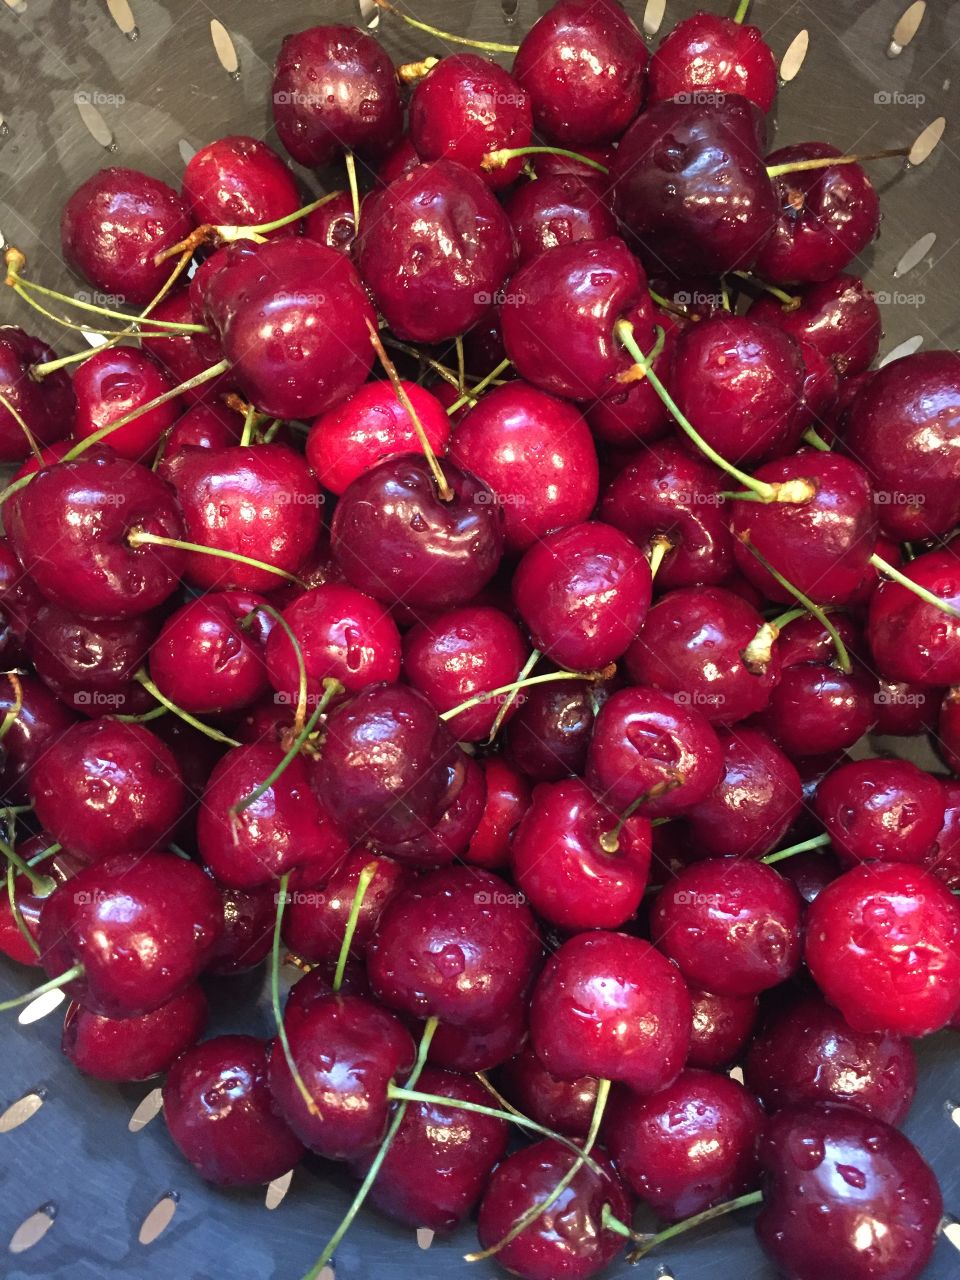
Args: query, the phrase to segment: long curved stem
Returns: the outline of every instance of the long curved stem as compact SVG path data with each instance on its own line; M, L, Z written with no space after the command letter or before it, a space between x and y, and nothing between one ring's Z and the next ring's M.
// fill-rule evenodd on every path
M830 844L831 840L829 834L825 833L798 843L785 849L774 852L760 859L765 865L774 865L779 862L801 853L824 847Z
M481 162L481 168L488 171L502 168L513 159L538 154L547 154L560 156L574 160L604 175L610 174L608 167L597 161L578 152L563 148L540 145L531 145L517 148L503 148L487 153Z
M43 984L22 995L7 1001L0 1003L0 1013L29 1003L50 991L60 989L83 975L83 965L77 964Z
M651 1237L629 1256L627 1260L634 1264L660 1245L708 1222L743 1208L750 1207L761 1203L763 1196L760 1190L747 1194L728 1202L713 1207L701 1213L667 1228Z
M910 153L910 148L895 148L859 155L849 154L833 157L819 157L776 165L767 167L767 174L772 179L793 173L822 169L838 165L852 164L887 158L908 157Z
M922 586L877 554L873 554L870 559L870 564L886 577L890 578L928 604L953 617L960 618L960 612L932 592Z
M230 747L237 747L241 745L239 741L204 723L178 706L164 695L150 678L145 671L141 670L133 678L168 711L173 713L185 723L212 740Z
M450 43L459 44L489 52L516 53L520 46L501 43L475 40L440 30L407 15L388 0L373 0L377 7L400 18L411 27Z
M288 893L289 882L291 872L287 872L281 877L277 894L277 903L271 952L270 981L271 1004L279 1042L292 1078L310 1114L314 1116L319 1115L319 1110L300 1073L293 1056L283 1019L279 990L279 977L282 921Z
M9 865L22 875L26 877L38 896L47 897L56 887L56 882L50 877L37 872L21 857L9 843L0 838L0 853L7 861Z
M294 575L277 567L244 555L224 549L208 547L198 543L156 535L139 528L134 528L127 533L127 543L132 547L147 545L157 545L225 559L273 574L304 589L304 584ZM7 497L12 490L12 485L7 492Z
M563 671L558 671L515 681L478 694L450 709L440 714L439 718L446 722L465 711L504 694L514 694L521 689L553 681L570 680L588 680L596 677L598 673L586 673Z
M40 947L28 928L16 899L15 870L14 864L10 863L6 871L6 885L9 908L14 922L18 930L37 958L41 955Z
M333 993L338 993L342 987L346 966L358 923L363 902L369 887L378 872L378 862L371 862L361 869L339 954L333 982Z

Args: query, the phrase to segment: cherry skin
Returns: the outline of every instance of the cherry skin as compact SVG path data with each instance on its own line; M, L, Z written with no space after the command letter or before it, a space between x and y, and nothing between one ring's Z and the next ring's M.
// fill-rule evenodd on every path
M841 1014L816 997L804 997L775 1012L758 1033L744 1062L745 1083L770 1112L811 1103L836 1103L855 1107L897 1127L906 1119L916 1091L917 1064L909 1041L890 1034L858 1032L848 1026Z
M450 159L439 159L412 169L366 198L354 251L360 273L394 334L408 342L438 344L456 337L484 318L514 264L515 248L510 221L484 180ZM390 236L384 236L383 227L390 227Z
M387 857L364 850L350 852L319 889L293 889L283 919L283 939L287 946L303 959L316 964L335 964L338 959L353 906L360 874L369 866L375 869L362 900L350 951L351 957L362 958L365 954L384 909L412 879L411 873L400 864Z
M630 449L659 440L672 430L673 418L647 378L623 382L616 381L586 409L587 420L597 441L615 448ZM652 319L664 332L663 350L654 358L652 367L662 382L669 381L677 339L681 330L681 323L677 317L655 308Z
M652 581L648 563L634 543L613 526L594 522L572 525L541 540L526 552L514 575L512 589L515 605L531 634L535 646L556 663L571 670L600 670L623 654L641 626L650 603Z
M208 972L218 976L230 976L254 970L271 952L277 904L273 884L247 889L218 885L222 904L223 924L217 944L208 966Z
M68 610L89 617L122 618L148 612L167 599L178 586L185 556L179 549L152 545L130 546L128 536L133 528L169 538L183 537L183 521L169 487L146 468L122 458L100 445L77 459L47 467L5 503L4 517L10 543L34 584L47 597Z
M161 457L156 469L158 474L169 483L172 473L172 463L180 452L190 448L216 449L225 448L239 443L244 419L239 414L223 405L198 403L181 415L173 425L164 443Z
M15 872L13 878L13 899L18 913L15 920L8 892L4 892L0 907L0 952L21 964L35 967L41 965L41 959L25 938L21 924L36 943L38 932L39 917L47 895L39 893L25 875ZM78 859L62 851L45 859L39 869L56 884L61 884L77 872L84 864ZM16 850L22 859L28 863L55 843L48 833L17 842Z
M58 842L80 857L92 861L134 850L148 850L169 839L186 803L184 782L173 754L159 738L143 726L107 717L70 726L32 768L30 790L37 818Z
M409 414L388 382L370 382L314 421L307 439L306 456L320 483L334 494L342 495L351 482L386 458L419 451L420 445ZM403 387L415 410L432 449L440 456L446 451L451 426L450 419L436 396L414 383L404 382Z
M945 819L935 847L930 853L924 865L930 870L952 890L960 887L960 780L953 778L942 780L946 801Z
M785 174L774 179L780 211L774 232L761 249L756 261L756 273L764 280L777 284L823 282L846 268L876 236L880 219L879 198L865 170L857 164L847 164ZM767 164L772 166L840 155L839 149L822 141L791 145L769 154Z
M801 957L801 904L798 892L772 868L748 860L707 859L685 869L660 893L653 911L651 926L654 941L690 981L728 995L751 996L784 982L798 970Z
M75 191L64 206L60 228L63 257L69 267L98 289L111 296L107 306L146 304L157 294L172 271L173 262L157 262L155 258L184 239L194 227L186 203L165 182L133 169L113 167L99 170Z
M62 1052L80 1072L100 1080L115 1082L143 1081L167 1071L178 1057L198 1041L207 1023L207 1001L199 985L194 984L158 1008L136 1017L116 1019L97 1014L78 1003L70 1004L65 1015L61 1044Z
M337 505L331 529L333 555L350 584L386 603L401 603L411 610L448 608L471 600L490 580L499 565L503 549L502 515L491 490L481 480L449 463L443 463L444 478L453 495L449 501L441 499L426 460L411 453L386 459L354 480Z
M457 465L482 479L496 495L502 508L506 550L521 553L554 530L587 520L597 501L599 480L596 450L589 429L577 409L518 380L489 391L458 424L450 442L450 457Z
M796 887L806 905L814 901L827 885L833 882L844 870L837 858L822 848L794 855L779 863L780 873Z
M924 687L941 687L960 683L960 621L922 600L906 588L893 581L884 581L871 598L866 634L873 657L884 676L917 684ZM903 568L904 575L930 591L956 610L960 609L960 561L955 548L923 553Z
M3 740L5 755L2 774L4 803L19 803L27 800L34 768L60 736L77 720L76 715L51 693L41 681L29 676L19 676L21 697L16 697L9 680L0 685L0 716L12 715L12 720Z
M533 687L522 694L523 702L506 727L504 734L504 752L508 761L526 777L537 782L554 782L573 774L583 774L590 738L602 693L602 687L586 682L563 681L559 683Z
M808 1106L786 1109L770 1120L759 1150L764 1172L764 1205L755 1225L760 1243L783 1273L799 1280L812 1280L832 1274L853 1280L919 1280L933 1252L944 1206L935 1176L908 1139L883 1122L846 1107ZM865 1238L864 1223L870 1223L869 1238Z
M217 139L199 150L188 162L183 175L183 195L194 221L199 225L257 226L283 218L299 209L302 203L295 176L277 153L263 142L247 135L232 135ZM272 234L298 234L298 223L293 223Z
M827 280L813 284L799 292L799 306L791 308L769 294L764 294L749 307L749 318L780 328L799 342L806 342L831 361L841 378L853 377L867 369L878 353L882 332L880 310L873 295L859 277L842 273Z
M480 762L486 785L486 800L480 821L463 855L463 861L490 870L497 870L509 863L509 852L516 829L529 804L530 796L529 785L521 773L499 756L489 756Z
M808 968L827 1001L837 1007L854 1030L912 1036L925 1036L947 1024L960 1006L960 908L951 893L929 872L901 861L853 867L824 888L808 909L805 957Z
M649 56L641 35L617 0L606 0L596 5L587 0L559 0L538 20L523 39L513 65L513 77L531 97L535 127L553 142L573 150L608 143L618 139L643 106Z
M385 154L398 139L402 129L402 108L395 70L387 53L374 38L355 27L328 25L308 28L284 38L276 63L272 89L272 110L278 137L293 159L311 169L327 165L347 150L374 161Z
M66 369L55 370L40 380L32 378L29 372L32 366L55 359L57 354L42 341L11 325L2 325L0 329L0 393L26 423L41 446L51 444L71 432L76 406L71 380ZM0 462L19 462L30 454L30 445L21 427L5 404L0 404Z
M368 974L374 993L381 1002L403 1013L420 1017L438 1016L443 1023L482 1030L496 1024L504 1009L513 1005L528 988L541 955L540 937L531 911L503 879L473 868L450 867L424 875L393 899L384 912L367 953Z
M84 973L66 985L67 994L92 1012L115 1018L134 1017L157 1009L192 985L212 954L222 922L220 897L213 883L198 867L175 856L159 853L111 855L81 870L45 900L40 916L39 939L43 967L52 979L80 963Z
M427 697L438 713L448 711L477 695L515 681L526 659L528 650L519 628L505 613L488 606L465 606L444 614L429 623L420 623L406 633L403 643L403 667L406 680ZM452 718L447 724L459 741L476 741L488 736L503 706L502 696L484 701ZM507 713L516 708L516 701Z
M940 690L902 681L881 678L874 696L874 713L876 721L876 732L881 735L911 737L933 729L936 723L940 696ZM941 726L940 739L945 736Z
M520 266L542 252L573 242L584 240L601 240L617 234L617 224L605 200L602 186L591 179L573 174L560 174L540 178L520 186L507 198L505 206L517 239Z
M940 706L937 724L937 748L953 773L960 773L960 693L955 688L947 691Z
M707 100L713 95L737 94L751 101L764 113L770 110L776 96L778 80L777 66L773 53L763 39L759 28L714 14L701 11L678 23L665 37L650 60L648 97L651 104L683 95L694 100Z
M443 1068L465 1073L493 1070L509 1060L522 1049L527 1039L527 1001L523 998L505 1007L499 1020L488 1028L479 1029L440 1024L430 1047L428 1061Z
M753 1035L757 1017L757 998L719 995L688 984L693 1010L692 1036L687 1062L687 1066L712 1070L724 1068L738 1057Z
M936 839L944 821L945 797L940 781L907 760L871 759L845 763L828 775L818 787L815 803L816 811L830 836L833 847L847 864L872 860L907 862L922 862Z
M402 840L383 842L383 850L405 865L428 869L436 868L461 859L480 822L486 801L486 785L483 771L476 761L458 746L446 769L448 802L434 825Z
M303 219L302 228L304 236L350 257L356 235L356 225L352 197L350 191L340 191L324 204L313 210Z
M501 1067L495 1075L497 1087L523 1114L558 1133L577 1139L584 1139L588 1134L597 1096L598 1082L594 1077L586 1076L570 1081L554 1076L543 1066L531 1047L527 1046L515 1057Z
M787 667L761 719L762 724L791 758L827 754L850 747L872 728L876 721L876 681L860 669L846 674L827 664L799 663Z
M161 336L141 337L141 348L155 359L163 368L174 385L179 385L196 377L221 358L218 344L213 334L181 333L164 329ZM183 324L196 324L198 320L194 307L189 286L173 290L152 310L151 315L158 320ZM193 389L182 392L182 397L185 402L218 405L217 396L234 389L234 381L228 372L204 382Z
M762 116L756 107L741 96L730 94L713 102L666 100L653 105L639 117L622 140L611 168L614 210L638 240L642 256L656 263L682 269L685 274L714 276L750 267L775 228L778 202L765 169Z
M505 1121L443 1105L443 1098L489 1106L492 1098L480 1082L468 1076L427 1066L416 1087L442 1101L410 1103L371 1190L370 1203L390 1217L409 1226L443 1233L450 1232L471 1213L483 1194L492 1171L507 1151L508 1127ZM352 1162L352 1170L357 1177L365 1175L374 1157L369 1155Z

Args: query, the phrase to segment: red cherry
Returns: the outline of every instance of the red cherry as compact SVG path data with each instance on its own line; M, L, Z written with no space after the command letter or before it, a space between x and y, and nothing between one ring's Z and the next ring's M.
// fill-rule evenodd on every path
M39 380L30 376L30 367L56 359L56 353L40 340L11 325L2 325L0 329L0 392L8 404L0 404L0 459L4 462L19 462L30 455L29 441L6 405L12 405L41 445L49 445L71 432L75 409L75 398L70 377L65 369L55 370Z
M818 787L815 803L817 813L830 835L833 847L843 860L849 863L873 860L907 862L922 862L936 839L944 820L945 798L940 781L907 760L871 759L845 763L828 775Z
M504 730L504 751L509 762L530 780L541 782L558 781L572 774L582 774L586 765L588 745L597 711L606 694L603 686L580 681L564 681L530 688L521 695L523 702Z
M385 851L407 866L432 869L460 860L479 824L486 801L486 785L483 771L475 760L458 746L446 770L448 800L442 814L434 825L402 840L383 843Z
M271 952L277 904L272 884L246 889L218 885L223 911L223 928L208 967L208 972L220 976L229 976L248 972L262 963Z
M877 717L877 684L873 678L858 668L846 674L825 663L797 663L785 669L761 719L762 724L791 758L825 754L850 747L875 725Z
M723 1068L736 1059L749 1041L754 1031L757 1017L757 997L719 995L688 984L693 1008L692 1038L687 1062L687 1066L714 1070Z
M221 357L218 343L212 334L186 333L181 334L171 330L157 330L165 336L145 336L141 338L141 348L161 364L174 386L189 381L218 361ZM191 288L186 286L172 291L150 313L158 320L183 324L196 324L198 320L191 297ZM203 382L197 387L181 393L184 401L218 406L217 397L234 389L234 378L228 372Z
M925 687L960 684L960 621L921 599L908 589L893 581L884 581L871 598L866 634L874 659L885 676L918 684ZM932 593L956 611L960 608L960 561L954 549L923 553L901 569L906 577Z
M577 1139L584 1139L588 1134L597 1099L598 1081L594 1077L586 1076L570 1081L552 1075L543 1065L530 1046L501 1067L495 1077L498 1088L523 1114L558 1133Z
M841 378L851 378L867 369L878 353L882 330L880 311L875 299L858 276L839 274L830 279L810 285L798 294L799 306L788 306L769 294L764 294L749 306L750 318L778 327L799 342L809 344L830 360Z
M617 234L617 223L605 200L603 188L595 171L590 178L569 173L540 177L517 187L506 199L505 206L517 239L520 266L543 252L575 241L604 239Z
M43 759L49 749L66 730L77 721L77 717L38 680L28 676L19 676L21 698L16 697L9 680L0 684L0 714L13 716L3 742L5 757L3 772L3 792L7 803L16 803L28 799L34 765ZM21 705L14 716L13 711L19 701Z
M464 862L495 871L509 862L509 852L516 829L529 804L530 794L528 783L518 771L498 756L490 756L480 762L486 784L486 800L482 816L463 856Z
M174 473L172 463L180 452L190 448L221 449L239 443L243 421L238 413L219 404L200 404L195 405L177 419L167 435L161 459L156 469L158 474L169 482Z
M411 880L411 873L389 858L362 849L349 854L319 888L292 889L289 893L290 901L283 918L283 937L286 944L303 959L318 964L337 962L353 906L361 871L371 866L375 869L362 900L350 952L352 957L362 957L373 937L383 910Z
M197 1042L207 1022L207 1001L200 987L194 984L158 1008L135 1017L111 1018L93 1012L78 1003L70 1004L65 1015L61 1045L62 1052L80 1072L100 1080L116 1082L128 1082L145 1080L167 1071L179 1056Z
M302 203L295 176L277 153L263 141L244 135L234 135L217 139L197 151L186 165L183 176L183 194L193 219L199 225L257 226L283 218L299 209ZM293 223L274 234L297 234L298 225Z
M770 110L777 93L777 63L758 27L702 11L678 23L665 37L651 58L649 70L649 101L653 103L680 96L695 101L708 101L729 94L738 94L750 100L764 113Z
M505 1063L521 1050L527 1038L527 1003L525 998L507 1006L498 1020L488 1028L479 1029L440 1024L430 1046L428 1060L435 1065L448 1069L466 1073L491 1070Z
M356 235L356 223L352 195L348 190L336 193L323 204L313 210L303 219L302 228L304 236L350 257Z

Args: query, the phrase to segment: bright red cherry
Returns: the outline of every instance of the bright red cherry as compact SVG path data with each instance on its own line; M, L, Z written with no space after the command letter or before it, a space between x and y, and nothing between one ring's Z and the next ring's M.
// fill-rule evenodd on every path
M960 683L960 621L918 597L908 589L893 581L884 581L871 598L867 629L867 636L873 657L884 676L929 687L941 687ZM960 610L960 561L955 548L923 553L902 568L905 576L934 594L956 611Z
M705 101L728 94L737 94L750 100L763 112L769 111L776 97L778 78L776 59L758 27L715 14L700 11L680 22L666 35L650 60L648 100L652 103L676 97Z
M30 455L30 445L22 429L7 407L12 405L41 445L51 444L70 433L75 411L75 398L70 377L65 369L56 370L39 380L30 376L31 366L55 359L57 354L41 340L12 325L2 325L0 329L0 392L8 404L0 404L0 461L19 462Z
M880 310L873 295L859 277L841 273L828 280L810 285L799 293L799 306L786 305L769 294L764 294L749 307L750 318L781 328L799 342L809 344L831 361L841 378L853 377L867 369L878 353L882 332Z
M302 204L297 182L292 172L276 152L264 142L246 135L233 135L213 141L196 152L187 164L183 177L183 194L196 224L239 226L254 226L275 221L295 212ZM297 234L299 225L293 223L279 230L278 234Z
M827 775L818 788L815 801L816 812L830 836L833 848L848 863L872 861L923 862L935 841L944 821L945 797L940 781L909 761L892 759L869 759L845 763Z
M283 938L288 947L305 960L316 964L336 963L343 943L346 928L353 906L360 874L368 867L375 869L363 897L351 947L351 956L362 957L374 935L380 916L387 905L411 879L411 873L389 858L360 849L350 853L319 888L290 889L289 900L283 919Z
M72 1003L66 1011L61 1042L62 1052L80 1072L100 1080L116 1082L143 1081L168 1070L179 1056L198 1041L207 1022L207 1001L199 985L194 984L158 1008L136 1017L111 1018L95 1013L78 1003Z
M463 856L464 862L495 871L509 862L509 852L516 829L529 804L530 796L529 786L523 775L499 756L488 756L480 762L486 784L486 800L482 816Z
M693 1010L692 1036L687 1066L714 1070L724 1068L737 1058L750 1040L755 1029L758 1002L756 997L731 996L719 995L688 984Z
M559 174L539 178L519 186L507 198L505 206L517 239L520 266L543 252L575 241L604 239L617 234L617 223L604 197L604 190L600 182L573 174Z

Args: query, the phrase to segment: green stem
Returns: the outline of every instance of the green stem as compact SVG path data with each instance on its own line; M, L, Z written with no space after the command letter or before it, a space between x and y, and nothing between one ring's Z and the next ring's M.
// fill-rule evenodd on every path
M27 926L16 899L15 874L14 864L10 863L7 868L6 877L7 896L12 917L17 928L31 949L38 958L41 954L40 948Z
M38 462L43 465L42 453L38 442L23 417L5 395L0 394L0 404L12 417L22 432L29 448Z
M124 723L148 723L160 718L168 713L168 708L162 705L158 705L150 710L138 715L119 715L115 718Z
M118 319L135 325L140 317L117 310L103 308L49 288L34 281L15 276L16 284L23 288L87 312L112 319ZM209 332L208 326L200 324L158 320L151 317L149 322L154 328L167 331L166 336L175 336L184 334ZM102 332L90 328L89 332Z
M634 1263L640 1260L660 1245L701 1225L740 1209L754 1206L762 1202L763 1196L759 1190L712 1208L667 1228L650 1238L629 1256L628 1261Z
M740 0L736 11L732 20L738 25L743 23L749 10L751 0Z
M238 747L242 744L237 740L204 723L178 706L165 696L143 670L136 673L134 679L161 704L162 709L171 712L187 724L212 740L230 747Z
M813 171L838 165L859 163L887 158L908 157L910 153L910 148L896 148L858 155L849 154L833 157L821 157L769 166L766 171L771 179L797 172Z
M673 542L667 535L658 534L651 540L648 561L651 575L651 579L655 579L665 557L675 547Z
M37 873L6 841L0 839L0 853L6 859L10 866L16 869L19 873L27 878L38 896L46 897L56 889L56 883L51 877Z
M287 872L280 878L277 896L277 903L271 952L270 983L271 1004L278 1037L291 1076L310 1114L315 1116L320 1113L300 1073L293 1056L283 1019L280 1002L279 983L281 936L282 923L291 872Z
M813 837L782 850L777 851L764 857L760 861L767 865L773 865L794 855L824 847L830 844L830 836L825 833Z
M601 848L608 854L616 854L619 850L619 839L625 825L641 806L679 787L684 781L683 776L674 770L673 776L658 783L637 797L625 808L612 829L601 834L599 840Z
M29 1003L50 991L59 989L82 976L84 971L82 964L77 964L42 985L19 997L0 1003L0 1013Z
M805 443L821 452L832 452L831 447L819 434L813 427L807 429L803 436L803 439Z
M778 299L783 305L783 310L791 312L799 308L801 304L802 298L790 294L776 286L765 281L745 271L732 271L733 275Z
M457 359L457 383L460 394L463 395L466 390L466 381L465 358L463 339L461 335L457 335L455 342L455 348Z
M358 923L363 902L369 887L377 873L379 864L372 861L362 869L359 876L351 908L339 954L333 982L333 993L338 993L341 988L350 951Z
M511 361L507 357L472 388L468 394L463 394L447 408L446 412L449 416L456 412L466 404L474 400L490 385L511 367Z
M241 437L239 442L241 447L250 447L258 416L254 406L250 405L245 414L243 427Z
M302 647L286 618L272 606L264 602L257 605L240 621L241 629L246 629L258 611L266 613L284 632L294 651L298 672L298 697L294 721L294 730L297 735L301 732L306 721L306 713L308 698L308 684L306 668Z
M354 234L359 233L360 221L360 200L355 157L352 151L347 150L344 157L346 167L354 221Z
M955 618L960 618L960 612L945 601L907 576L876 553L870 557L870 564L881 573L911 592L926 603Z
M444 721L449 721L463 712L501 695L514 693L524 688L554 681L569 680L587 680L599 674L562 671L543 674L523 680L518 680L478 694L453 708L440 714L439 718Z
M505 148L486 153L481 162L481 168L488 171L503 168L511 159L537 154L547 154L560 156L577 161L604 175L610 174L608 167L578 152L563 148L539 145L533 145L517 148Z
M475 40L437 29L402 12L389 0L373 0L377 7L400 18L411 27L433 36L447 43L459 44L489 52L517 53L519 45Z
M238 227L218 226L214 229L222 236L232 231L251 232L264 235L284 227L307 216L315 210L321 207L340 195L340 191L336 191L319 198L283 217L270 222L242 228Z
M498 709L486 742L487 747L492 745L507 715L517 696L519 689L515 689L507 696ZM521 685L528 677L542 655L540 651L534 648L517 677L517 684Z
M6 737L9 731L20 716L23 706L23 694L22 685L18 676L12 672L8 672L7 677L13 691L14 697L13 703L5 713L0 728L0 743Z
M304 584L292 574L275 566L229 550L209 547L185 540L169 538L153 534L139 528L134 528L127 533L127 542L132 548L144 545L157 545L225 559L273 574L306 590ZM6 492L7 497L14 489L13 485Z

